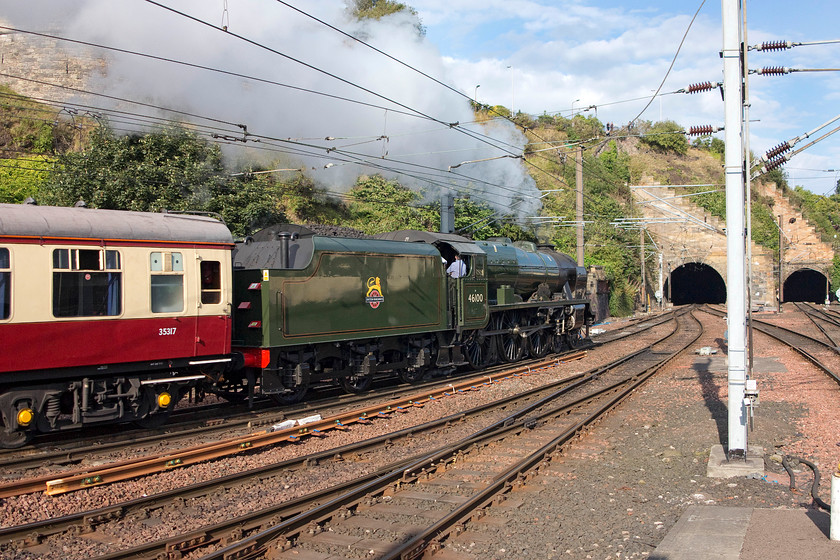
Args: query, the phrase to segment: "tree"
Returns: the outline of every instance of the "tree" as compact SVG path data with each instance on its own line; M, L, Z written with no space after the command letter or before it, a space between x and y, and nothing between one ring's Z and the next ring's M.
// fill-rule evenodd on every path
M641 141L652 148L662 152L671 152L681 155L685 155L688 151L689 144L681 126L675 122L670 120L658 122L651 126L641 138Z
M204 209L219 214L235 237L244 237L266 227L288 221L278 202L283 187L276 183L270 175L246 175L230 181L215 181Z
M26 158L14 159L4 159L0 165L0 203L22 203L27 197L39 198L39 192L48 182L53 170L53 161L47 157L33 155Z
M556 129L566 133L569 140L574 141L585 141L600 137L603 131L603 125L598 118L593 115L587 116L577 114L570 119L559 116L555 117Z
M225 168L220 148L183 129L177 128L141 135L116 136L107 126L94 131L86 149L81 152L71 152L58 157L58 166L49 185L41 188L39 202L62 206L72 205L81 200L93 208L145 211L167 210L213 212L220 214L235 235L246 235L261 227L286 219L277 202L280 191L271 176L233 178Z
M379 20L384 17L402 12L409 14L416 20L415 27L419 36L425 36L426 31L415 9L403 3L390 0L352 0L348 3L351 14L358 19L372 19Z
M514 241L524 240L531 241L537 240L533 233L516 224L510 215L503 214L493 208L485 202L477 202L465 197L456 197L455 202L455 229L457 233L478 240L483 240L493 237L507 237Z
M143 135L116 136L108 127L102 127L93 133L90 144L85 151L65 154L58 158L59 166L53 178L53 185L43 193L48 203L67 206L83 199L90 207L144 211L159 211L163 209L184 210L202 207L206 199L206 189L225 175L220 148L216 145L211 145L184 129L174 129Z
M379 174L368 176L360 176L350 193L351 199L348 205L351 226L369 234L373 234L403 229L434 229L439 221L439 211L436 213L428 207L421 207L417 204L422 198L422 194L411 190L394 180L389 180Z

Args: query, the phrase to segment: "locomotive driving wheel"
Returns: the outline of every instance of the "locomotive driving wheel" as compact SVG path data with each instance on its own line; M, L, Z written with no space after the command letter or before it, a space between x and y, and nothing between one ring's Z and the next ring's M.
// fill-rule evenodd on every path
M480 369L492 364L496 358L495 355L495 343L481 331L473 331L464 344L465 356L471 368L476 369Z
M521 359L524 353L524 347L523 340L519 331L519 319L518 314L514 311L509 311L496 318L497 326L492 330L506 330L506 333L499 335L498 344L498 350L502 361L510 363L515 362Z
M549 351L551 343L551 337L547 330L542 328L540 328L530 333L527 339L529 352L532 358L540 358L545 356ZM531 322L532 326L541 326L543 323L536 316Z
M564 349L564 335L552 332L549 336L550 351L553 353L561 353Z

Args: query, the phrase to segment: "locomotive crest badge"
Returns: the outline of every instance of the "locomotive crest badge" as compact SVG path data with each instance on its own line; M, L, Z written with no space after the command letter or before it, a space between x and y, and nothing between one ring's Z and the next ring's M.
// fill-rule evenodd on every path
M384 302L384 298L379 277L370 277L367 281L367 291L365 301L373 309L378 308L381 303Z

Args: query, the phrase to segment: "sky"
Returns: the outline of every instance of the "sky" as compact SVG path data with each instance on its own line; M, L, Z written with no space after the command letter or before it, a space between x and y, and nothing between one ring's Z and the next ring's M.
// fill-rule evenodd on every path
M478 97L480 103L501 103L532 114L560 113L566 116L594 104L601 122L627 123L641 112L664 78L661 94L640 117L653 121L669 118L683 126L702 125L723 126L723 104L719 91L688 95L671 93L695 83L722 81L722 29L720 0L585 1L527 0L414 0L410 4L417 10L427 30L427 39L438 47L458 88ZM840 114L840 75L836 72L798 72L782 76L750 76L750 149L759 156L780 143L810 132ZM748 46L778 40L807 43L840 39L836 24L840 15L840 5L832 2L804 0L794 3L764 0L746 2ZM832 193L840 176L840 134L835 134L796 155L785 166L791 182L819 194ZM826 44L773 52L749 51L748 66L752 69L779 66L801 69L838 68L840 44ZM836 127L835 123L798 142L795 150ZM686 39L669 74L668 69L687 30ZM699 7L697 19L688 27Z
M422 189L430 200L449 188L528 218L539 210L541 195L519 159L525 139L515 128L501 121L487 128L474 124L469 98L535 115L583 113L620 126L637 117L653 121L671 119L683 126L723 124L723 104L718 90L692 95L672 93L693 83L722 81L720 0L705 2L689 30L689 24L703 1L537 0L408 0L427 30L424 38L416 35L416 19L406 14L360 23L348 17L344 0L49 0L0 0L0 19L17 29L47 33L221 70L225 74L111 50L92 49L109 60L108 71L90 84L90 91L198 115L202 127L217 126L232 160L242 167L259 158L290 169L305 165L308 174L327 190L346 191L359 173L380 172ZM750 81L751 123L750 146L756 154L817 128L838 114L840 83L836 72L799 73L781 77L754 76ZM829 24L835 22L840 8L830 3L803 0L793 5L769 0L748 4L748 44L777 39L803 42L835 39ZM785 167L792 182L819 194L833 191L840 173L835 171L840 135L832 136L795 156ZM803 46L781 53L750 53L750 67L828 68L836 65L840 45ZM326 26L326 22L393 56L394 60ZM87 96L85 101L105 108L114 104L103 97ZM232 140L242 136L238 123L247 125L247 142ZM643 110L663 79L662 94ZM685 33L687 37L669 73L669 68ZM146 112L137 105L129 111Z

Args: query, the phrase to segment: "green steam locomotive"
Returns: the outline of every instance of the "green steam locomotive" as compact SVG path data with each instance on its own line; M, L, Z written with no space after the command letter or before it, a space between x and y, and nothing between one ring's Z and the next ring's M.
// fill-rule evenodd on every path
M512 242L504 237L477 242L457 235L409 230L386 233L367 239L322 236L302 226L285 225L268 228L238 244L233 253L234 300L232 350L242 356L241 383L248 386L260 380L261 392L284 404L301 400L311 386L334 381L350 393L368 390L375 375L397 375L407 382L417 382L427 374L448 373L465 364L477 369L501 362L515 362L528 356L537 357L581 344L592 318L586 293L586 271L567 255L527 242Z

